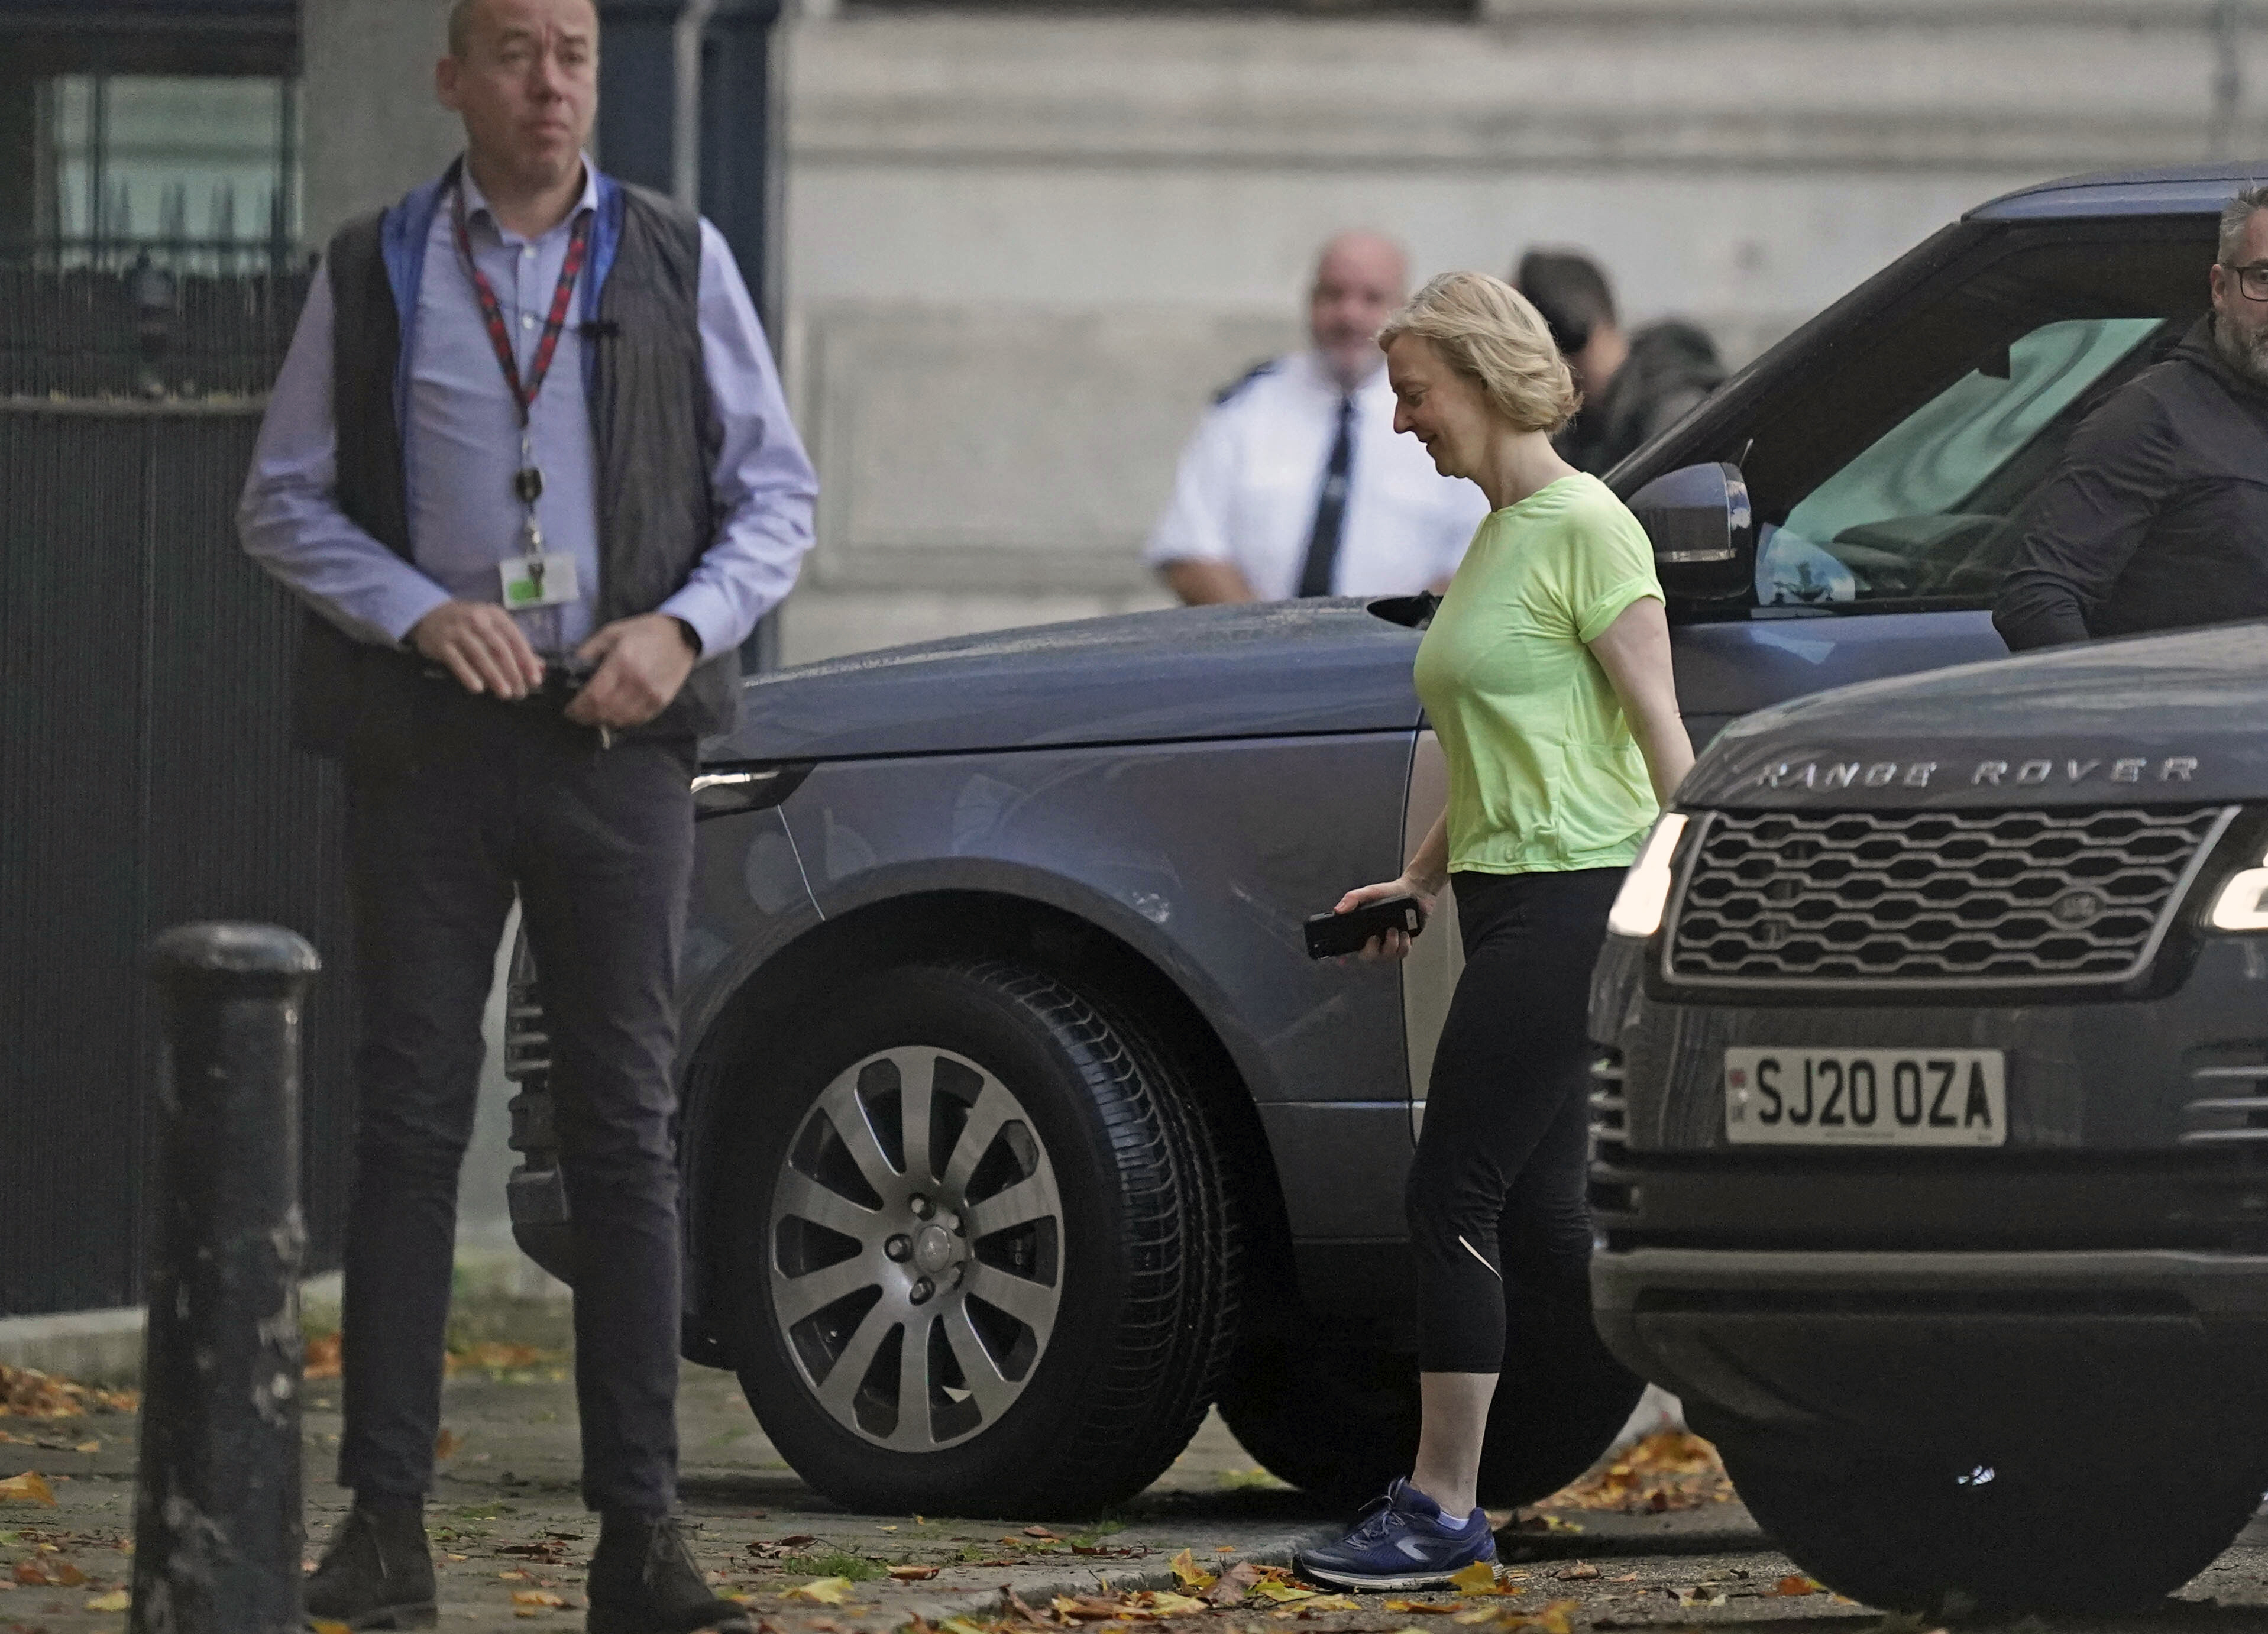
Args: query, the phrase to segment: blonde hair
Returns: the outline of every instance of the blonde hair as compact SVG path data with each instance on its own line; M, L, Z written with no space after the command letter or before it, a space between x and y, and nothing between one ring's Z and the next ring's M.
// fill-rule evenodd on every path
M1425 339L1454 372L1476 382L1491 407L1518 431L1556 432L1572 419L1581 402L1568 366L1554 342L1543 317L1524 296L1503 281L1476 271L1443 273L1428 282L1381 329L1377 341L1382 350L1406 335Z

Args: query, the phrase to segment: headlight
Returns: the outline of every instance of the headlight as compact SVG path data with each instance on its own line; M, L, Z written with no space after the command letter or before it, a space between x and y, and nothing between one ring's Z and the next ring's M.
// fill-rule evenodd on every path
M2228 880L2215 899L2209 915L2209 923L2213 929L2227 931L2268 931L2268 858L2264 858L2264 865L2238 872Z
M1635 863L1631 866L1610 910L1608 924L1610 934L1638 938L1650 938L1660 929L1672 881L1671 857L1689 821L1685 813L1667 813L1659 819ZM2262 870L2264 880L2268 880L2268 870ZM2268 929L2268 917L2263 917L2263 927Z

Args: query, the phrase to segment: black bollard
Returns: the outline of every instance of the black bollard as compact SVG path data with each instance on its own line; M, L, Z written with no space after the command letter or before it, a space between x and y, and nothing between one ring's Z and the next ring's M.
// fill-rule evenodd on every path
M320 961L306 941L281 927L202 923L169 929L152 943L149 966L164 1000L166 1042L159 1082L163 1152L151 1263L130 1630L139 1634L295 1634L303 1627L299 1287L304 1234L299 1197L300 1020L306 990Z

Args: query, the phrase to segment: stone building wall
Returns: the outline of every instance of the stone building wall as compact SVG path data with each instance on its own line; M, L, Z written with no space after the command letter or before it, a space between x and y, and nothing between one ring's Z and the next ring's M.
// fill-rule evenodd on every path
M1315 244L1342 225L1381 226L1409 242L1420 276L1461 265L1500 272L1533 243L1587 247L1612 270L1629 316L1695 315L1742 359L1965 209L1999 192L2050 176L2121 166L2185 162L2268 146L2244 87L2268 85L2268 41L2241 30L2242 10L2197 0L1492 0L1476 22L870 11L804 17L788 36L787 344L792 383L825 484L818 550L784 623L790 660L962 630L1158 603L1136 556L1184 435L1214 388L1297 335L1300 298Z
M462 146L461 126L435 99L433 67L443 48L450 0L302 0L303 217L306 242L319 248L351 217L391 202L413 184L437 173Z

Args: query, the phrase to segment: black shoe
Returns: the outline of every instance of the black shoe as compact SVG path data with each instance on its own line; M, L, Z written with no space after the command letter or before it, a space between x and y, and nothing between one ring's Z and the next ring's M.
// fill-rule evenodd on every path
M753 1634L755 1623L741 1604L713 1596L681 1532L676 1519L604 1515L587 1581L587 1634L688 1634L696 1630L718 1630L722 1634Z
M334 1532L316 1572L306 1582L305 1603L308 1619L341 1623L353 1630L407 1630L434 1627L438 1622L436 1578L422 1520L421 1501L367 1505L358 1500Z

